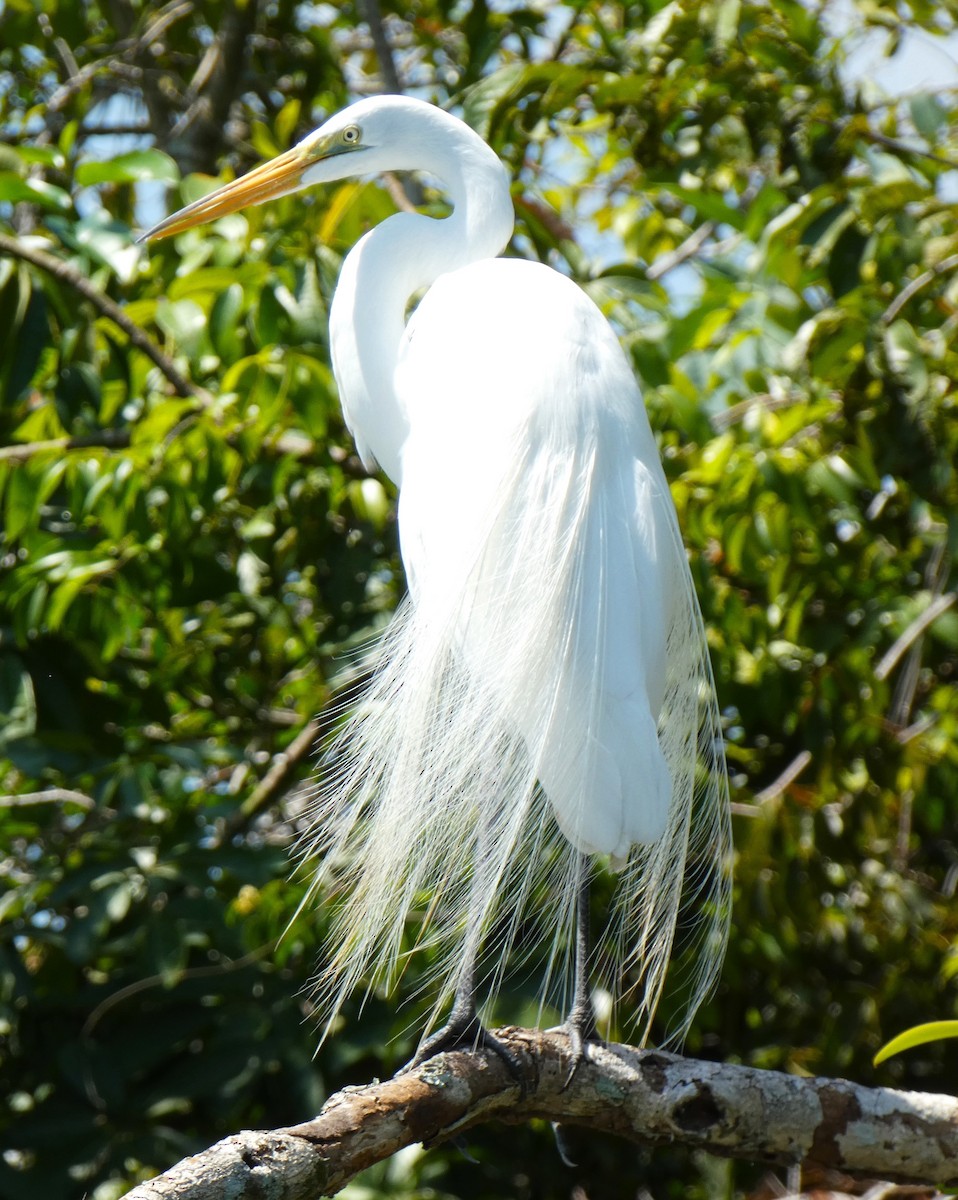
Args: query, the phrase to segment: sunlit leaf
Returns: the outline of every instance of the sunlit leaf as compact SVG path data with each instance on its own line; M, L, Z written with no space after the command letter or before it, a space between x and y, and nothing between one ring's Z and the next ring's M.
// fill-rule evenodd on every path
M905 1031L886 1043L873 1058L873 1064L877 1066L891 1057L910 1049L936 1041L958 1038L958 1020L942 1020L922 1024Z
M0 202L17 203L32 203L55 212L69 212L72 208L72 200L69 194L62 189L41 179L25 177L7 172L0 172Z
M81 186L91 186L104 183L130 183L153 179L173 184L179 180L179 172L174 161L167 154L155 149L131 151L106 161L85 161L76 168L77 183Z

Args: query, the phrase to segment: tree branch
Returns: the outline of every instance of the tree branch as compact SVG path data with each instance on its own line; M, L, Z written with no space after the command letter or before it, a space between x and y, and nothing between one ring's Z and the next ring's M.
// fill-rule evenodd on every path
M778 777L770 784L755 795L754 800L756 806L760 806L776 798L783 793L808 766L813 761L810 751L804 750L798 754Z
M56 90L47 102L47 109L54 113L60 112L86 84L95 79L98 74L124 74L132 65L123 59L141 55L175 22L194 11L192 0L177 0L147 17L148 24L142 36L138 38L133 35L135 15L129 3L124 0L113 0L109 5L111 26L121 34L121 38L108 53L81 68L71 69L66 80ZM152 132L152 127L148 126L146 132Z
M39 792L35 792L6 795L0 795L0 808L8 808L47 803L57 803L74 804L89 810L95 806L94 800L85 794L75 790L53 787Z
M390 44L385 31L379 0L360 0L360 11L369 28L379 66L383 84L383 90L388 93L401 94L404 90L400 80Z
M522 1090L497 1055L487 1051L446 1053L386 1082L346 1090L331 1097L315 1120L270 1132L242 1131L129 1192L126 1200L261 1200L310 1200L335 1193L363 1169L414 1143L435 1144L491 1119L516 1123L535 1117L612 1133L643 1143L682 1144L722 1156L779 1164L807 1163L884 1178L943 1183L958 1181L958 1100L952 1097L863 1087L841 1080L805 1077L686 1059L657 1051L641 1051L615 1044L593 1047L570 1081L567 1035L557 1031L507 1029L496 1032L523 1066Z
M695 255L707 239L712 235L716 227L716 222L710 220L705 222L691 233L674 251L660 256L646 271L647 278L651 281L656 281Z
M244 0L226 5L213 40L200 61L192 78L185 98L187 109L164 138L168 149L184 174L213 170L222 150L232 106L241 88L243 73L249 54L250 37L255 28L258 0Z
M283 788L289 776L304 756L313 751L322 727L321 720L313 719L304 726L286 749L276 755L264 777L239 808L226 823L226 837L234 833L271 802L277 792Z
M741 420L756 408L760 408L768 412L772 412L789 407L795 403L795 398L791 395L781 395L773 396L767 393L751 395L746 399L735 404L711 417L710 423L716 432L721 432Z
M883 326L891 323L914 295L932 282L939 276L958 267L958 253L945 258L912 280L893 300L882 315L881 320Z
M869 141L889 149L899 154L920 157L952 169L958 168L958 159L908 144L896 138L892 138L871 128L861 131L863 137Z
M116 303L99 291L77 270L68 263L44 251L24 245L21 241L0 233L0 252L20 259L57 278L75 290L127 335L131 343L147 355L169 381L178 395L183 397L200 396L200 390L181 374L174 364L124 312Z
M0 447L0 463L7 461L19 464L30 459L33 455L50 451L65 452L73 450L97 447L111 449L124 449L130 446L131 439L129 430L116 430L108 429L87 435L67 436L27 443L14 443Z
M169 986L169 977L162 973L146 977L123 987L110 994L93 1009L87 1017L82 1028L82 1036L89 1039L96 1027L107 1012L128 999L147 990ZM275 942L260 947L238 959L221 961L204 967L184 968L177 972L177 982L214 977L241 970L265 957L269 953L275 951Z
M874 672L876 679L883 680L888 676L905 652L924 632L940 616L958 600L958 593L950 592L937 597L928 606L904 631L884 655L876 667Z
M0 463L7 461L18 463L25 462L36 454L53 451L62 452L90 448L125 449L131 445L131 429L103 429L91 433L47 439L26 443L13 443L0 447ZM317 446L314 440L299 431L291 430L263 441L261 451L290 457L300 460L308 460L317 454ZM340 464L344 474L351 478L367 478L369 473L355 456L349 456ZM203 406L211 401L213 397L196 387L197 398ZM227 444L235 447L240 445L241 439L238 434L231 434L226 437Z

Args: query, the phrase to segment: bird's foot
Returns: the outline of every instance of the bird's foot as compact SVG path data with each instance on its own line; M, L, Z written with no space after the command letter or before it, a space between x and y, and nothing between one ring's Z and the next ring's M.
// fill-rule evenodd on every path
M598 1032L596 1016L591 1002L575 1004L564 1022L557 1029L568 1037L571 1065L563 1086L563 1091L571 1085L580 1066L589 1057L588 1050L590 1045L605 1045Z
M599 1036L596 1017L591 1001L576 1003L563 1023L557 1027L557 1031L566 1035L569 1041L571 1064L562 1088L563 1092L571 1085L582 1063L589 1059L589 1047L593 1045L605 1045L604 1040ZM572 1169L577 1165L571 1154L571 1148L565 1128L561 1123L555 1122L552 1126L558 1153L564 1165Z
M415 1055L402 1069L402 1073L415 1069L436 1055L453 1050L473 1051L480 1048L491 1050L500 1058L515 1081L524 1090L523 1067L519 1059L507 1045L482 1025L473 1005L460 1005L456 1003L445 1026L432 1034L421 1043Z

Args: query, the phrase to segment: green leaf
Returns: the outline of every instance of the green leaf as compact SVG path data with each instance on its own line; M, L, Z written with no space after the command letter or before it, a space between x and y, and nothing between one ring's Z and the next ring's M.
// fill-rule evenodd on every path
M467 91L463 99L463 117L481 136L488 138L495 110L514 92L527 72L525 64L511 64L489 75Z
M936 1041L958 1038L958 1020L943 1020L921 1024L911 1028L898 1035L885 1044L873 1058L873 1065L877 1066L891 1057L907 1050Z
M250 131L250 141L260 158L266 160L277 156L283 148L275 140L273 130L261 121L252 121Z
M275 130L278 143L284 147L289 145L292 141L296 127L300 118L302 106L301 101L296 97L287 101L277 115L275 121Z
M36 727L36 702L31 678L19 655L9 651L0 656L0 750L9 743L34 734Z
M718 4L714 25L715 37L718 44L724 48L737 37L740 17L741 4L739 0L723 0Z
M170 183L178 182L180 175L175 162L163 152L155 149L130 151L108 161L87 161L80 164L76 171L77 184L84 187L107 183L131 183L146 180L159 180Z
M51 211L66 213L72 211L72 200L68 192L41 179L23 178L16 174L8 172L0 172L0 202L19 203L23 202L36 204Z
M934 621L930 628L930 633L944 644L954 651L958 651L958 612L950 611L944 613Z
M908 104L912 119L920 134L928 141L932 141L943 127L947 124L949 117L948 111L937 97L931 93L920 93L909 97Z
M16 152L21 160L26 164L37 164L60 171L64 170L66 166L66 160L62 151L56 146L23 145L17 148Z
M9 538L16 538L35 527L40 508L58 484L66 465L65 460L47 459L41 461L38 457L35 461L14 470L6 490L5 507L5 532Z
M913 326L906 320L899 318L890 325L885 332L885 347L889 365L893 374L906 386L908 399L912 402L920 400L926 393L929 381L928 369L921 344Z
M157 306L156 317L157 323L174 342L177 352L184 354L192 361L197 360L206 349L208 345L206 316L201 307L190 299L171 302L162 299Z
M234 281L216 296L210 316L209 330L213 345L222 362L231 363L237 360L241 353L241 340L239 335L238 324L244 301L243 287Z

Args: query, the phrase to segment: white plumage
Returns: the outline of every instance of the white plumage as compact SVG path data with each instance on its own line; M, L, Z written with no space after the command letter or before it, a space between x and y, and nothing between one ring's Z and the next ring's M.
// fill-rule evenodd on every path
M396 96L355 103L279 159L157 227L167 233L263 196L361 173L421 168L439 178L454 206L447 220L399 213L368 233L346 259L331 312L333 363L347 420L366 464L379 463L400 486L399 533L410 592L376 651L373 678L329 749L306 851L319 862L312 894L338 896L334 943L318 984L327 1031L352 990L400 975L412 942L436 948L433 1018L456 990L471 987L471 963L478 954L491 991L514 952L544 959L543 995L559 1000L571 975L574 915L583 853L619 872L612 912L594 964L609 991L630 990L641 1037L646 1035L665 984L680 908L690 913L698 938L679 1034L715 978L724 945L729 903L729 821L720 729L705 636L671 498L638 388L611 326L579 287L544 265L499 257L514 224L506 174L496 155L467 126L430 105ZM409 323L406 306L425 288Z

